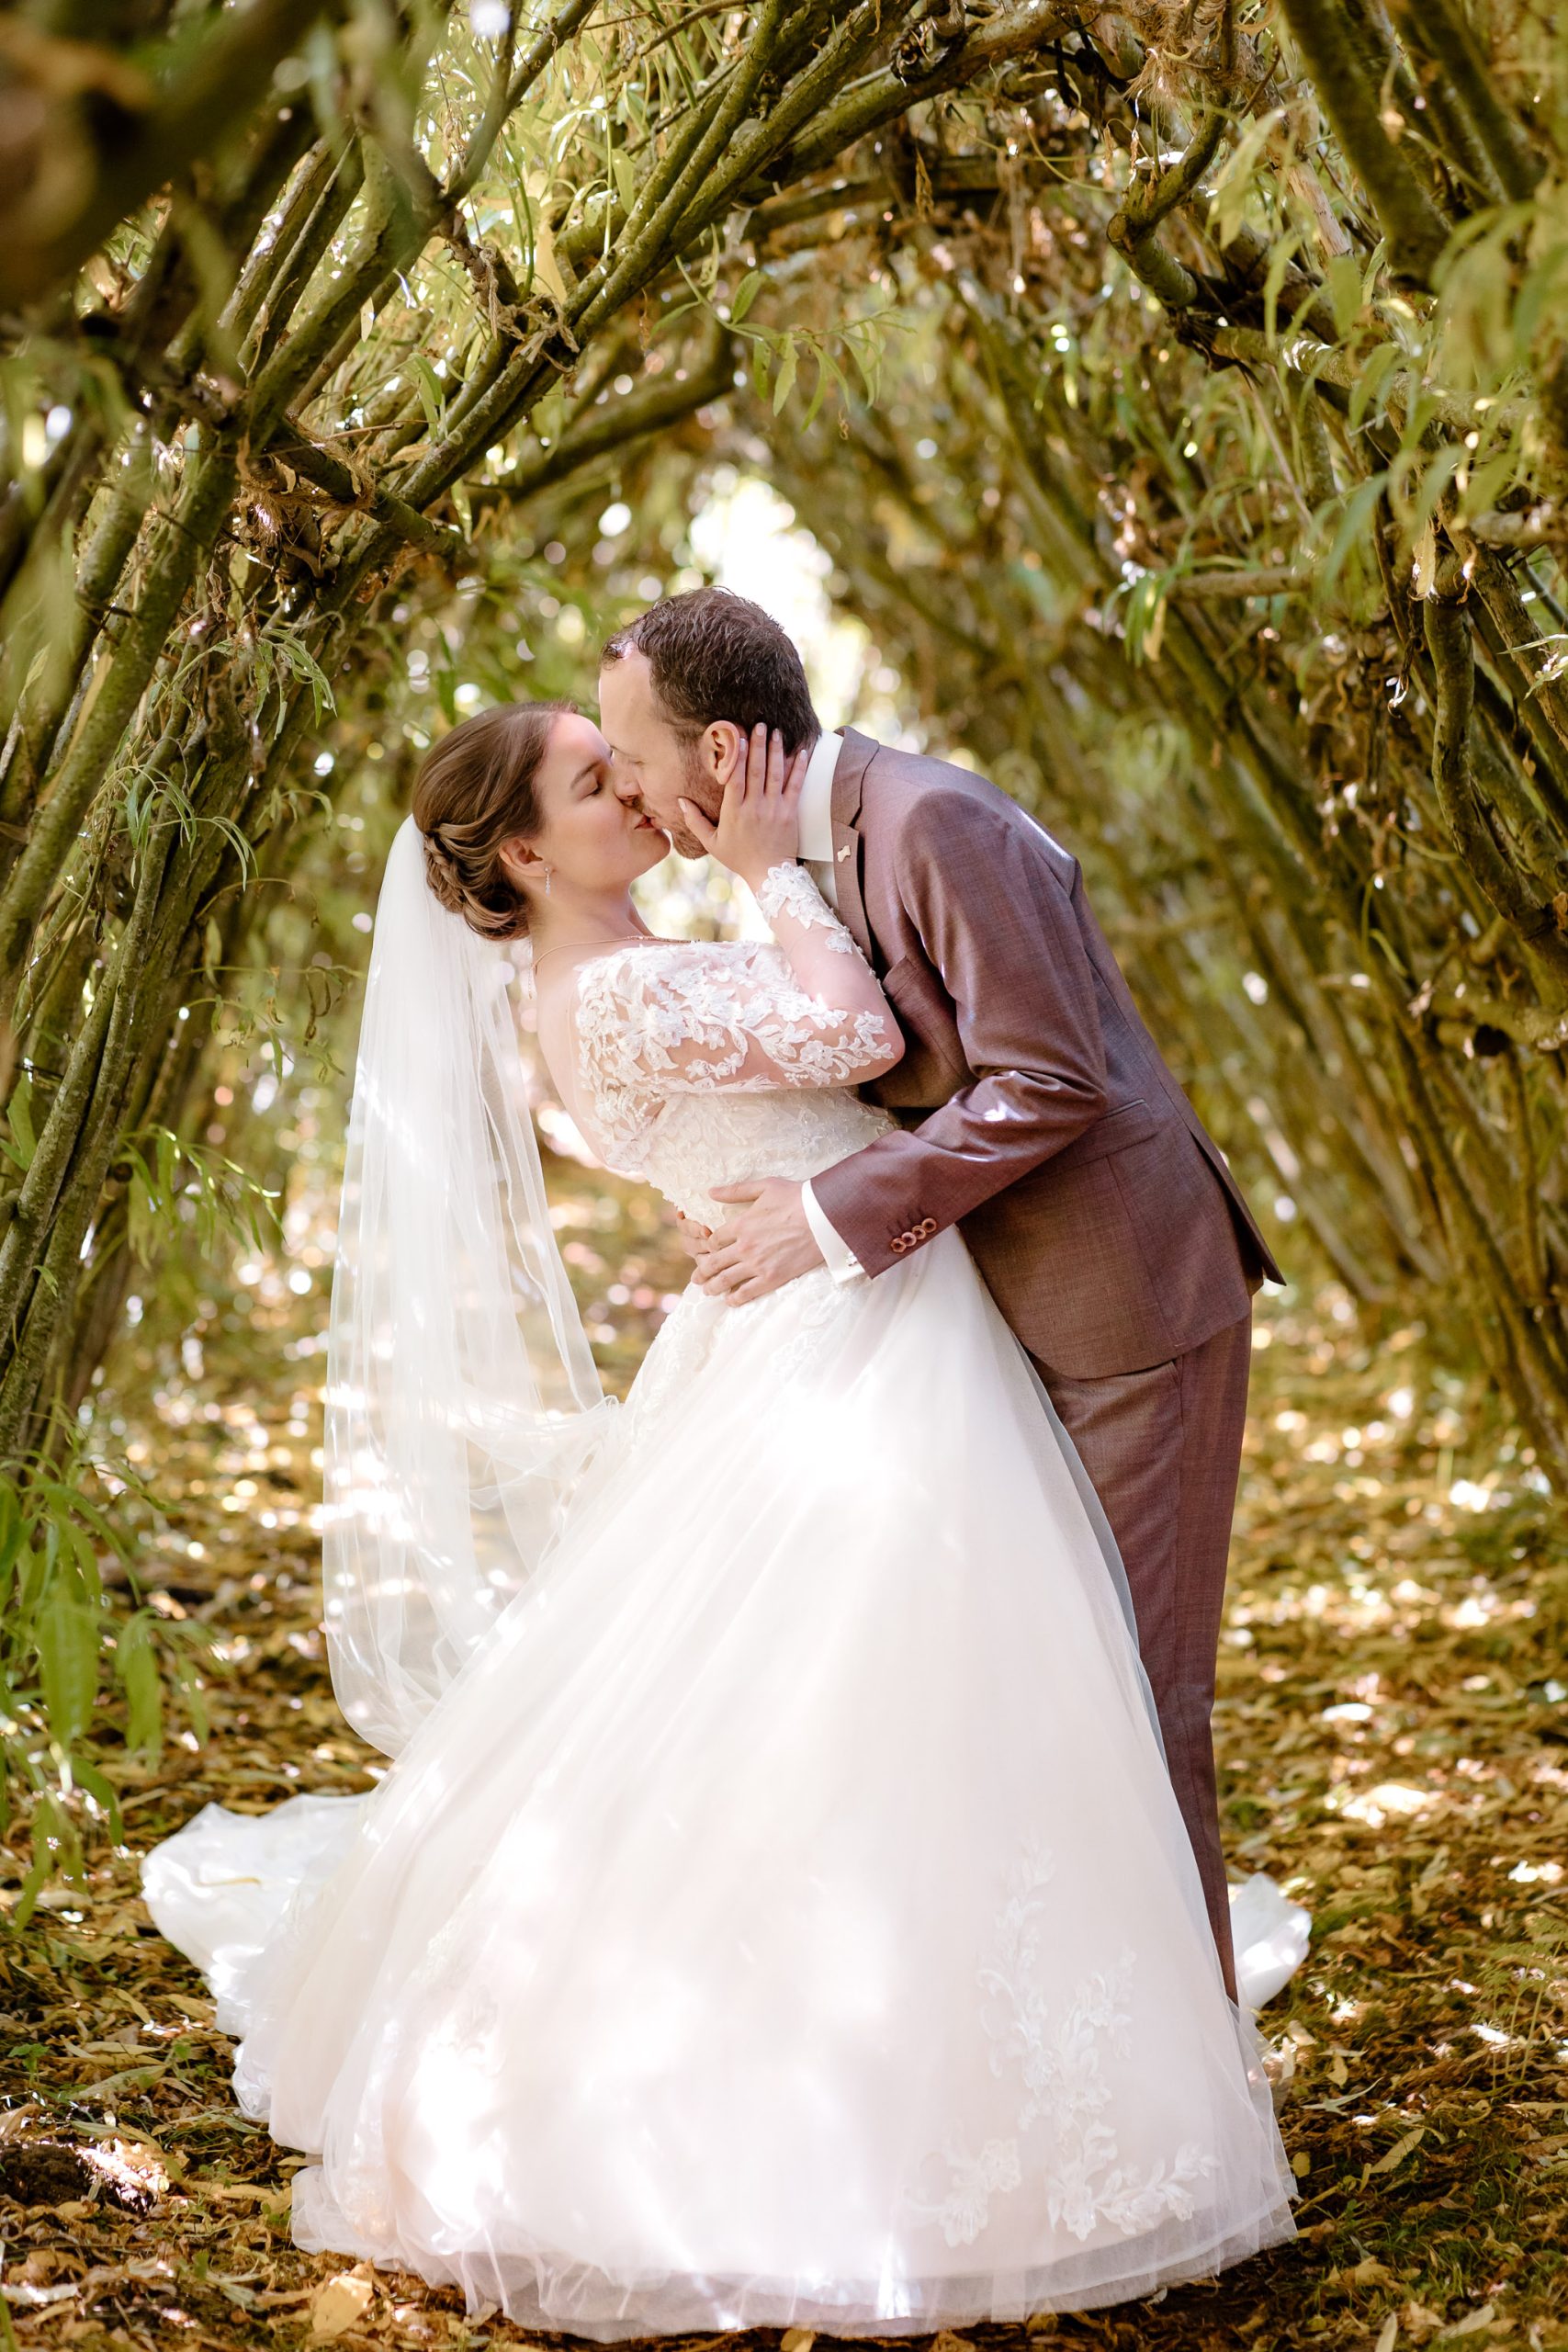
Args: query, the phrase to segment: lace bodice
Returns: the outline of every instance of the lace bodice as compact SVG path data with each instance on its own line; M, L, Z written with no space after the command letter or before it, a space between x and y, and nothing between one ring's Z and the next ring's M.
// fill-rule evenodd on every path
M884 1065L889 1033L886 1015L840 1013L803 989L784 950L768 944L630 942L588 960L578 971L573 1025L574 1114L608 1167L652 1182L678 1209L713 1225L733 1213L711 1198L711 1187L756 1175L807 1178L854 1151L894 1123L852 1091L862 1075ZM811 922L840 927L803 874L815 905Z

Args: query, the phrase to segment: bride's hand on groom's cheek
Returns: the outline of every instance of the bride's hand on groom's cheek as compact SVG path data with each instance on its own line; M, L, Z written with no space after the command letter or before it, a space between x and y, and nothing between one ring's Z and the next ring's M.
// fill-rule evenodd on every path
M694 1281L704 1293L738 1306L763 1296L824 1261L806 1216L800 1182L775 1178L713 1187L714 1199L739 1206L739 1214L717 1229L698 1256Z

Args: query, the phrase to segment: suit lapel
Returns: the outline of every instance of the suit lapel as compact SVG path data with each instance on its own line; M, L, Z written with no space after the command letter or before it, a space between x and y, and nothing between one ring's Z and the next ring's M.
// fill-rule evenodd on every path
M872 938L865 912L863 892L863 841L858 826L864 773L878 747L874 741L846 727L833 777L831 806L835 885L840 916L867 961L874 961Z

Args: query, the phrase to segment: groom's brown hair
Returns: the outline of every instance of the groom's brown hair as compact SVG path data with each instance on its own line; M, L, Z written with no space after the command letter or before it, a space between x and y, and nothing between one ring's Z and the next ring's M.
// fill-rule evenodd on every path
M761 606L728 589L709 587L689 591L661 600L608 639L601 657L602 668L640 651L649 662L653 691L662 713L678 734L694 741L708 724L727 719L747 733L757 724L778 729L790 754L820 734L799 651L785 631Z

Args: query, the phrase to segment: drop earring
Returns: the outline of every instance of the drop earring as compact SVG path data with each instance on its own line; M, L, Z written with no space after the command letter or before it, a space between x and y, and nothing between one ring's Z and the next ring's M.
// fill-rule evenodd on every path
M548 898L551 890L552 870L547 864L545 867L545 883L544 895Z

